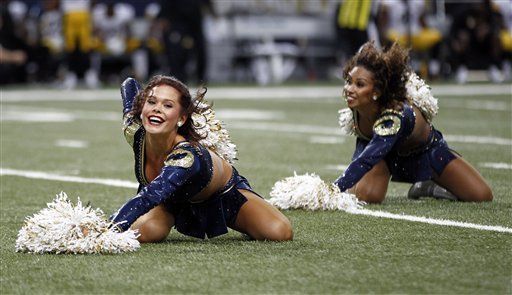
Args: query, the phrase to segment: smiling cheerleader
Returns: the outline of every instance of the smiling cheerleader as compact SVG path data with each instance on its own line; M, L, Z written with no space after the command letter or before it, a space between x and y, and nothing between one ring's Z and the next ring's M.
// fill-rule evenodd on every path
M139 231L139 242L158 242L165 239L173 226L183 234L202 239L206 237L211 238L227 233L228 227L248 235L253 239L278 241L291 240L293 235L289 220L278 210L253 191L246 179L231 165L236 155L235 147L230 141L227 132L215 118L213 111L203 100L207 89L200 87L195 98L190 95L188 87L174 77L158 75L152 78L142 91L137 81L129 78L121 86L124 108L124 131L126 139L133 149L135 158L135 171L137 179L140 184L138 194L121 207L111 218L114 223L119 225L120 230L134 229Z

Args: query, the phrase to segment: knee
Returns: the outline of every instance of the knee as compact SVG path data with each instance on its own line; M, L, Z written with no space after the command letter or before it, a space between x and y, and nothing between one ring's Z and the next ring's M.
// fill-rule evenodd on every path
M165 224L164 223L154 219L150 219L145 222L139 227L137 228L139 232L140 236L138 238L139 242L144 243L153 243L160 242L166 239L170 231L170 227Z
M378 190L369 186L362 187L358 186L356 189L356 196L358 199L367 203L382 203L385 198L385 196L386 192Z
M469 198L465 201L476 202L485 202L492 201L493 199L493 195L492 191L489 186L486 185L474 190L469 194Z
M274 221L270 227L269 228L268 233L266 238L267 240L278 241L288 241L293 239L293 232L291 224L289 220L285 218L285 220Z

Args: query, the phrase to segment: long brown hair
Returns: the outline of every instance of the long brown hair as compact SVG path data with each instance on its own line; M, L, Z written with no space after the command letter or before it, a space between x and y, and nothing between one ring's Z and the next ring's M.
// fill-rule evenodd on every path
M343 70L343 78L346 80L350 71L357 66L361 66L373 73L374 83L375 87L380 94L377 103L381 109L394 107L397 102L406 101L406 90L405 86L407 77L406 76L410 70L409 61L408 50L404 49L397 43L392 44L389 48L382 51L378 49L372 41L364 44L354 56L348 61Z
M204 137L197 133L196 129L194 128L191 115L201 106L203 112L205 108L211 107L205 104L201 104L207 91L207 87L200 86L197 91L196 95L193 99L187 86L176 78L172 76L156 75L149 80L147 85L137 95L134 102L133 108L131 112L133 116L136 120L139 120L143 106L146 100L151 93L154 87L162 85L166 85L175 88L180 94L179 102L182 109L182 115L186 115L187 119L182 126L178 128L178 133L186 138L190 142L195 145Z

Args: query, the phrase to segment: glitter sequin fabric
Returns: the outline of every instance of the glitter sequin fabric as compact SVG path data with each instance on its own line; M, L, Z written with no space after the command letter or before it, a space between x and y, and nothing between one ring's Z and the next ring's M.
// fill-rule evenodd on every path
M386 132L379 134L374 132L373 137L369 140L358 137L356 144L356 149L353 156L352 162L341 177L336 180L336 182L342 192L353 186L376 164L384 158L394 181L415 182L431 179L435 173L440 174L448 163L455 158L444 139L441 133L432 127L430 135L425 145L406 154L398 152L397 148L411 133L414 128L415 121L415 117L413 109L409 104L404 104L403 112L393 114L400 122L398 131L394 130L392 126L396 126L395 119L383 121L389 125L383 125L383 129L392 129L392 131ZM390 116L390 114L384 112L383 115Z

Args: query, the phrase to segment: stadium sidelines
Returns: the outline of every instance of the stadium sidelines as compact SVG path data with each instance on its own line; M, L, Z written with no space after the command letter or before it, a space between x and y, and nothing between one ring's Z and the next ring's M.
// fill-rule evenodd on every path
M388 212L382 211L363 209L358 209L347 212L353 214L392 219L446 226L465 228L489 231L507 233L512 233L512 228L509 228L501 226L494 226L455 221L443 219L438 219L401 214L396 214ZM40 179L57 181L83 183L88 183L127 188L138 188L138 183L124 180L113 179L87 178L82 177L61 175L38 171L17 170L6 168L0 168L0 176L6 175L11 176L16 176L34 179Z

